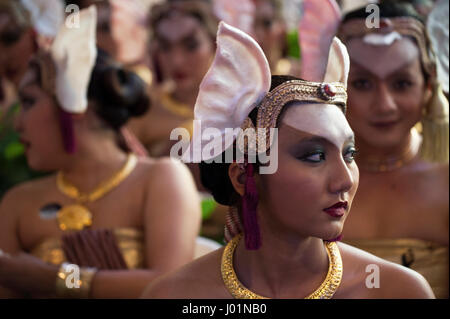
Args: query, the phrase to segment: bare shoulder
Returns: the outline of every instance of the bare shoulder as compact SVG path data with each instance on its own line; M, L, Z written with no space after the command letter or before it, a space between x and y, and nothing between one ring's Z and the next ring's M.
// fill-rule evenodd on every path
M231 298L223 285L220 270L221 259L223 248L221 248L197 259L174 271L160 277L153 281L145 290L141 298L152 299L216 299Z
M421 274L406 267L387 261L360 249L354 247L343 243L338 243L341 252L344 268L342 298L351 298L398 299L425 299L434 298L434 295L429 284Z
M436 170L439 177L443 186L445 187L443 191L448 192L449 184L449 165L448 163L446 164L442 164L437 167Z
M449 163L429 163L423 161L419 163L421 169L417 169L417 177L421 179L428 180L432 182L437 186L441 188L442 192L448 190L449 182L448 176L449 172Z
M180 160L168 157L162 157L160 158L140 158L139 161L140 166L146 171L146 174L150 174L153 177L160 177L164 178L165 177L176 176L179 174L186 175L186 174L190 175L190 172L186 165L182 162Z
M177 159L173 159L169 157L164 157L152 161L151 165L149 165L146 175L150 184L150 187L156 187L159 189L168 187L173 188L180 187L186 191L190 191L195 190L195 185L194 180L190 171L186 165Z
M50 175L48 176L21 183L17 185L12 188L2 197L0 202L1 204L2 210L5 209L27 203L29 199L37 198L49 189L49 187L54 187L55 183L55 175Z

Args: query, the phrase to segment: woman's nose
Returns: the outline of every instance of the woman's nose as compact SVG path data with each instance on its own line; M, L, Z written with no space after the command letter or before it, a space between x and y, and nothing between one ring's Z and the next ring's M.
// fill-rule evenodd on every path
M330 177L329 187L329 191L334 194L342 194L348 192L354 186L355 180L351 170L352 169L349 164L342 159L340 159L331 168L332 173Z
M178 48L174 48L171 50L170 59L174 69L180 68L184 66L187 61L186 62L185 53L182 49Z
M377 97L374 102L375 103L375 107L378 113L385 114L392 113L396 111L397 107L394 97L388 88L386 84L382 83L378 85L377 93Z

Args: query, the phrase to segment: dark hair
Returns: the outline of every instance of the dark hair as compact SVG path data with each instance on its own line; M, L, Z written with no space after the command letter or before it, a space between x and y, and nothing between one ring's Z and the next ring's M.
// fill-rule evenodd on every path
M113 129L117 130L127 122L130 117L135 117L143 115L149 108L150 103L145 84L141 78L133 72L125 69L115 62L105 51L98 49L98 52L95 66L92 72L91 78L88 90L88 99L94 102L93 108L98 116Z
M224 152L218 156L223 160L219 163L214 163L216 162L208 163L202 162L199 164L201 181L204 187L210 191L217 202L223 205L235 205L239 197L231 182L228 174L228 170L230 163L225 163L225 152ZM285 76L273 75L271 79L271 85L270 92L278 86L287 81L294 80L298 80L298 78L291 76ZM256 120L258 107L256 107L250 112L249 117L255 126ZM287 108L283 108L282 113L285 109ZM258 168L258 163L255 164Z
M405 2L401 1L385 0L376 5L379 9L380 17L384 18L405 17L411 17L416 19L423 23L424 23L424 19L414 8L410 3ZM366 12L366 8L362 6L362 8L352 11L346 14L343 20L343 24L344 23L352 19L359 19L368 17L372 13Z
M71 4L76 5L81 9L83 9L88 7L95 1L89 0L66 0L65 2L66 6L71 5ZM105 2L109 2L107 1L102 1Z
M14 45L21 37L26 30L31 27L31 19L30 14L28 11L20 1L10 1L0 0L0 14L4 14L10 17L10 20L0 35L0 43L6 46Z

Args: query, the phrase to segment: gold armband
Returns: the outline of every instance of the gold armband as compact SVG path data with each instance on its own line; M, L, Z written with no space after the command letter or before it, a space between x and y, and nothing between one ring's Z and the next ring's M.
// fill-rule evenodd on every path
M57 297L64 298L76 298L81 299L90 297L91 284L94 276L97 271L97 268L80 268L76 264L63 263L60 268L57 274L56 283L56 293Z

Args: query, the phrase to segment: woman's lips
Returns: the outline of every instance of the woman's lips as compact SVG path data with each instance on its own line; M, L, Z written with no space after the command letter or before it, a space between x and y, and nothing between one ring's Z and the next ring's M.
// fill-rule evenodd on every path
M343 216L344 216L348 206L348 203L346 202L338 202L332 206L325 209L324 208L324 212L325 212L330 215L330 216L339 218Z
M185 73L179 72L177 72L173 74L173 78L177 81L182 81L186 79L187 78L187 74Z
M386 121L374 122L370 123L370 125L376 128L383 129L388 129L396 125L399 121L395 120L393 121Z

